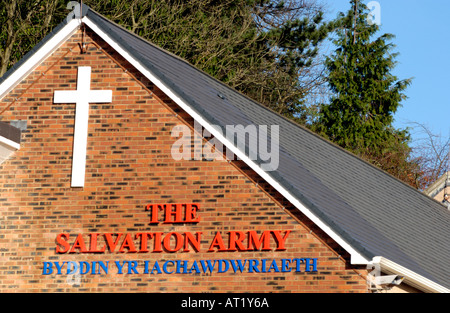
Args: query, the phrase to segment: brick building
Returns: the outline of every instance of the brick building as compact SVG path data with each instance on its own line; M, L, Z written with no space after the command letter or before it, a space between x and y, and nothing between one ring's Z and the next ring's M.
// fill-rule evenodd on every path
M450 287L449 263L450 215L440 204L336 146L256 103L167 52L137 37L85 6L82 18L67 19L0 79L0 155L3 161L0 168L0 292L368 292L388 289L405 292L448 292ZM263 151L248 143L257 137L267 139L266 144L277 149ZM230 125L245 126L246 137L237 132L230 136L226 131ZM379 278L395 274L402 278L383 284Z

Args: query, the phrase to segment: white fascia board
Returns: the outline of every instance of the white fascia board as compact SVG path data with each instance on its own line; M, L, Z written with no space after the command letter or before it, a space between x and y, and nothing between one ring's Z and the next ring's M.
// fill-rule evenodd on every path
M20 144L17 143L9 139L2 136L0 136L0 164L1 164L6 160L16 151L20 149Z
M73 19L57 33L45 44L37 51L23 64L10 75L0 86L0 100L2 99L29 74L66 41L79 27L81 23L80 23L79 19Z
M405 283L422 291L430 293L450 293L450 290L408 269L392 261L380 256L378 256L373 258L372 263L380 265L380 270L385 273L390 274L394 274L399 275L404 277L404 283Z
M0 145L1 145L7 148L12 151L19 150L20 148L20 144L13 141L2 136L0 136Z
M147 78L168 96L201 125L235 154L271 185L302 212L351 255L351 264L368 264L371 260L366 258L356 250L344 239L326 224L309 209L304 205L300 201L262 169L252 160L230 142L226 137L194 110L182 99L177 95L151 72L146 68L136 59L126 51L114 40L106 33L101 30L96 24L87 17L83 17L82 21L138 70Z

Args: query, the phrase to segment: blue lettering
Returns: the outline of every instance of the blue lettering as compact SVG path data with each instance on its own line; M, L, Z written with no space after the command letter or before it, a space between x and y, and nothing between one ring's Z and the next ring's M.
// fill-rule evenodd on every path
M317 272L318 258L295 258L291 259L281 259L280 268L275 259L249 259L227 260L226 259L193 261L191 265L189 261L183 260L167 260L161 268L156 260L150 272L150 261L144 261L144 274L162 274L163 272L167 274L175 274L206 273L213 273L217 263L217 273L227 273L231 267L236 274L239 270L242 274L246 269L246 265L248 265L248 273L293 272L291 271L301 272L303 268L302 264L304 264L304 272ZM65 264L67 267L67 275L79 273L83 275L90 273L94 275L104 274L108 274L109 266L109 262L98 261L88 262L84 261L78 262L70 261L68 262L43 262L42 275L49 275L54 274L56 268L56 275L61 275ZM128 269L127 274L139 274L138 265L139 261L114 261L118 269L117 274L123 274L125 264L128 263Z
M132 271L136 274L139 274L136 268L137 266L137 261L128 261L128 273L126 274L133 274L131 273Z
M105 265L102 260L97 262L93 262L96 263L99 265L98 272L96 273L92 273L95 274L101 274L100 269L101 267L105 273L106 274L108 274L109 261L107 261Z
M160 267L158 261L155 261L155 263L150 274L153 274L153 271L156 270L158 274L162 274L161 268Z
M144 261L144 274L148 274L149 266L148 268L149 261Z
M291 272L292 269L291 269L289 265L291 261L291 259L282 259L282 264L281 269L282 267L281 271L284 272Z
M252 259L250 260L249 261L249 273L253 273L253 271L257 272L259 273L260 271L257 266L259 265L259 261L257 260Z
M66 262L63 262L60 266L59 262L54 262L55 265L57 269L57 275L61 275L62 274L61 271L63 267Z
M276 263L276 262L275 258L273 261L272 259L272 262L268 270L268 272L272 272L271 271L273 268L275 272L280 272L278 267Z
M220 273L227 272L229 268L229 261L225 260L218 260L219 265L218 266L218 273ZM223 268L222 269L222 264L225 264L225 267Z
M174 271L169 272L168 270L167 272L167 267L168 263L172 263L173 266L176 263L173 261L169 260L165 262L163 266L163 271L167 274L172 274L173 272Z
M317 258L309 259L311 258L306 258L305 261L305 268L306 266L305 272L309 272L311 271L316 272L317 270ZM312 259L312 264L310 264L310 262ZM312 266L312 271L311 269Z
M195 267L195 271L198 273L201 273L200 269L198 265L197 261L193 261L192 267L191 268L189 272L190 274L194 269Z
M215 259L213 264L212 265L210 260L208 260L206 261L207 265L206 265L204 260L201 260L200 262L202 266L204 273L206 273L207 269L212 273L214 269L215 265L217 261Z
M52 264L51 262L43 262L43 275L49 275L53 273Z
M183 270L182 274L186 274L188 273L187 270L188 261L182 261L178 260L177 259L176 264L177 262L176 273L180 274L181 273L180 271L181 267Z
M80 275L82 275L87 274L90 270L90 264L87 262L84 261L80 262Z
M125 264L126 261L125 260L121 266L119 261L115 261L115 263L118 269L118 274L123 274L122 269Z
M236 273L238 269L238 267L241 272L242 273L245 267L245 265L247 261L248 260L244 260L244 262L242 265L242 260L231 260L230 262L233 268L235 274ZM236 261L237 263L237 264L235 263Z
M77 274L76 273L78 272L79 268L78 264L76 262L70 261L68 262L67 263L67 275ZM70 266L73 265L73 268Z
M262 262L261 268L261 272L265 273L267 272L266 265L267 259L263 259Z
M303 261L306 259L296 258L291 260L293 261L291 262L295 261L296 263L296 272L301 272L301 268L300 265L305 262Z

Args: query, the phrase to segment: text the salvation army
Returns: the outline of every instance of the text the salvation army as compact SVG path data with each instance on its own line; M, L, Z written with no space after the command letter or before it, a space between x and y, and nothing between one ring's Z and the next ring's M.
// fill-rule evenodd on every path
M67 232L58 234L56 238L56 253L60 254L69 253L116 253L185 252L193 251L197 252L252 251L281 251L286 250L286 242L291 230L249 230L245 231L233 230L224 232L218 231L206 237L213 238L207 245L202 246L203 232L173 231L167 233L156 231L143 231L135 233L125 233L121 232L105 233L71 234ZM150 213L149 227L169 224L181 224L198 223L202 220L199 215L200 205L195 203L171 203L167 204L148 204L145 209Z
M193 250L199 252L206 250L207 252L258 251L281 251L286 250L286 241L288 236L291 231L271 230L266 230L259 234L256 230L245 231L240 231L216 232L212 240L206 249L201 247L202 232L190 233L192 232L172 232L166 233L158 232L120 233L90 233L86 235L81 234L73 235L66 233L58 234L56 240L56 252L60 254L69 253L105 253L107 250L112 253L138 253L161 252L189 252Z

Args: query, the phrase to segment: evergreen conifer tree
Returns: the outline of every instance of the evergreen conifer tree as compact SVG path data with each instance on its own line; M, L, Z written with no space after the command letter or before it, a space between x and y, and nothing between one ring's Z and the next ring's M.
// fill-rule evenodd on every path
M412 79L399 80L392 74L397 54L391 52L394 46L390 41L395 37L390 34L385 34L373 40L379 29L378 25L368 22L368 8L359 0L350 0L351 8L346 15L341 14L337 21L336 38L334 42L337 48L332 56L327 58L325 64L328 71L328 82L332 92L332 96L329 103L322 105L317 123L312 128L340 146L362 157L403 180L412 184L411 174L416 166L408 161L410 150L408 144L410 139L408 131L395 129L393 125L395 113L406 97L404 92Z

